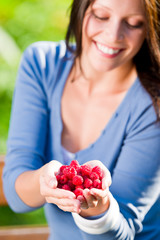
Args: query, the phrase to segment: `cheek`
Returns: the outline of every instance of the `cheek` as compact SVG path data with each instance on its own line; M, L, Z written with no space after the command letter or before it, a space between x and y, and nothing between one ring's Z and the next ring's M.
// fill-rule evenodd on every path
M103 32L103 28L101 24L99 23L96 22L98 21L90 21L87 27L88 36L94 36L99 34Z
M100 32L101 32L102 28L101 30L101 25L95 21L95 19L91 16L86 16L84 20L83 27L83 35L89 38L93 37L94 36Z
M145 33L143 32L139 32L141 33L133 34L133 36L131 38L133 48L134 48L136 53L139 51L145 39Z

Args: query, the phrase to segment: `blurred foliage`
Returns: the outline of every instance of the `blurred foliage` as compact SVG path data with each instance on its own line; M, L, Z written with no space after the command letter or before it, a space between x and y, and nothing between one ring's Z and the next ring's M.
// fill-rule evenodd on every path
M69 8L72 0L30 0L26 1L22 0L0 0L0 154L5 153L6 151L6 143L9 124L10 113L11 109L11 103L18 65L20 60L21 55L25 48L30 44L36 41L58 41L64 39L66 30L68 23Z
M36 41L57 41L64 39L68 21L68 10L72 0L30 0L26 1L22 0L0 0L0 154L6 153L6 143L7 139L10 115L12 98L13 94L17 71L21 55L25 48L32 43ZM7 206L5 207L0 207L0 226L22 224L46 224L46 220L44 215L43 208L37 210L29 213L19 214L13 213L11 209Z
M37 224L35 225L40 224L44 225L48 223L47 222L44 213L44 209L42 208L36 210L28 213L24 213L20 214L19 213L15 213L7 206L2 206L4 207L0 207L0 211L1 215L0 220L0 226L4 226L19 225L23 225L27 224L28 225Z

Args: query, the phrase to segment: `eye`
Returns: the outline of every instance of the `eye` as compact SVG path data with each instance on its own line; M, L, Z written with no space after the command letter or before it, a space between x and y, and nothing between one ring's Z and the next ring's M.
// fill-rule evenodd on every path
M127 27L131 29L137 29L142 28L143 24L143 22L141 22L137 24L134 25L127 22L126 23Z
M108 17L106 16L102 16L104 15L97 14L94 12L92 12L92 16L93 15L95 19L102 21L104 21L108 20Z

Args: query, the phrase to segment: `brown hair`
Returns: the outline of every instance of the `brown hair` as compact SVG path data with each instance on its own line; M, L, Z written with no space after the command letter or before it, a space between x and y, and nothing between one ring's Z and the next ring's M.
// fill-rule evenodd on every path
M150 95L152 99L155 110L157 115L157 119L160 120L160 61L160 24L159 26L160 20L160 5L159 0L143 0L144 2L147 21L147 35L145 40L140 50L134 58L134 63L135 63L140 80L143 86ZM95 0L73 0L71 8L70 20L68 28L66 35L66 40L67 48L74 53L75 57L80 57L82 50L82 29L83 19L86 11L89 6L94 3ZM76 44L76 48L73 50L70 46L70 40L75 40Z

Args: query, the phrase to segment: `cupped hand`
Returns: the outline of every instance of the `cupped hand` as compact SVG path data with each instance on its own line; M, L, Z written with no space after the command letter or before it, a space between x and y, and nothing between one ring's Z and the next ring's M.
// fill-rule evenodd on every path
M42 167L42 170L40 176L40 191L41 195L45 198L46 202L55 204L56 205L61 209L64 211L72 212L76 212L79 213L80 211L80 204L79 200L77 200L75 195L73 192L62 189L57 188L57 184L56 173L58 173L59 170L62 165L61 163L55 160L53 160L51 161Z
M109 171L104 165L101 161L97 160L91 160L93 161L89 161L86 163L84 164L88 164L92 166L93 167L98 166L102 169L103 173L102 182L102 189L98 189L94 188L90 189L84 189L83 192L83 196L78 196L78 198L76 198L80 201L81 205L81 210L80 215L85 217L98 215L103 213L108 209L109 205L109 196L108 198L109 192L109 187L111 184L111 176Z

